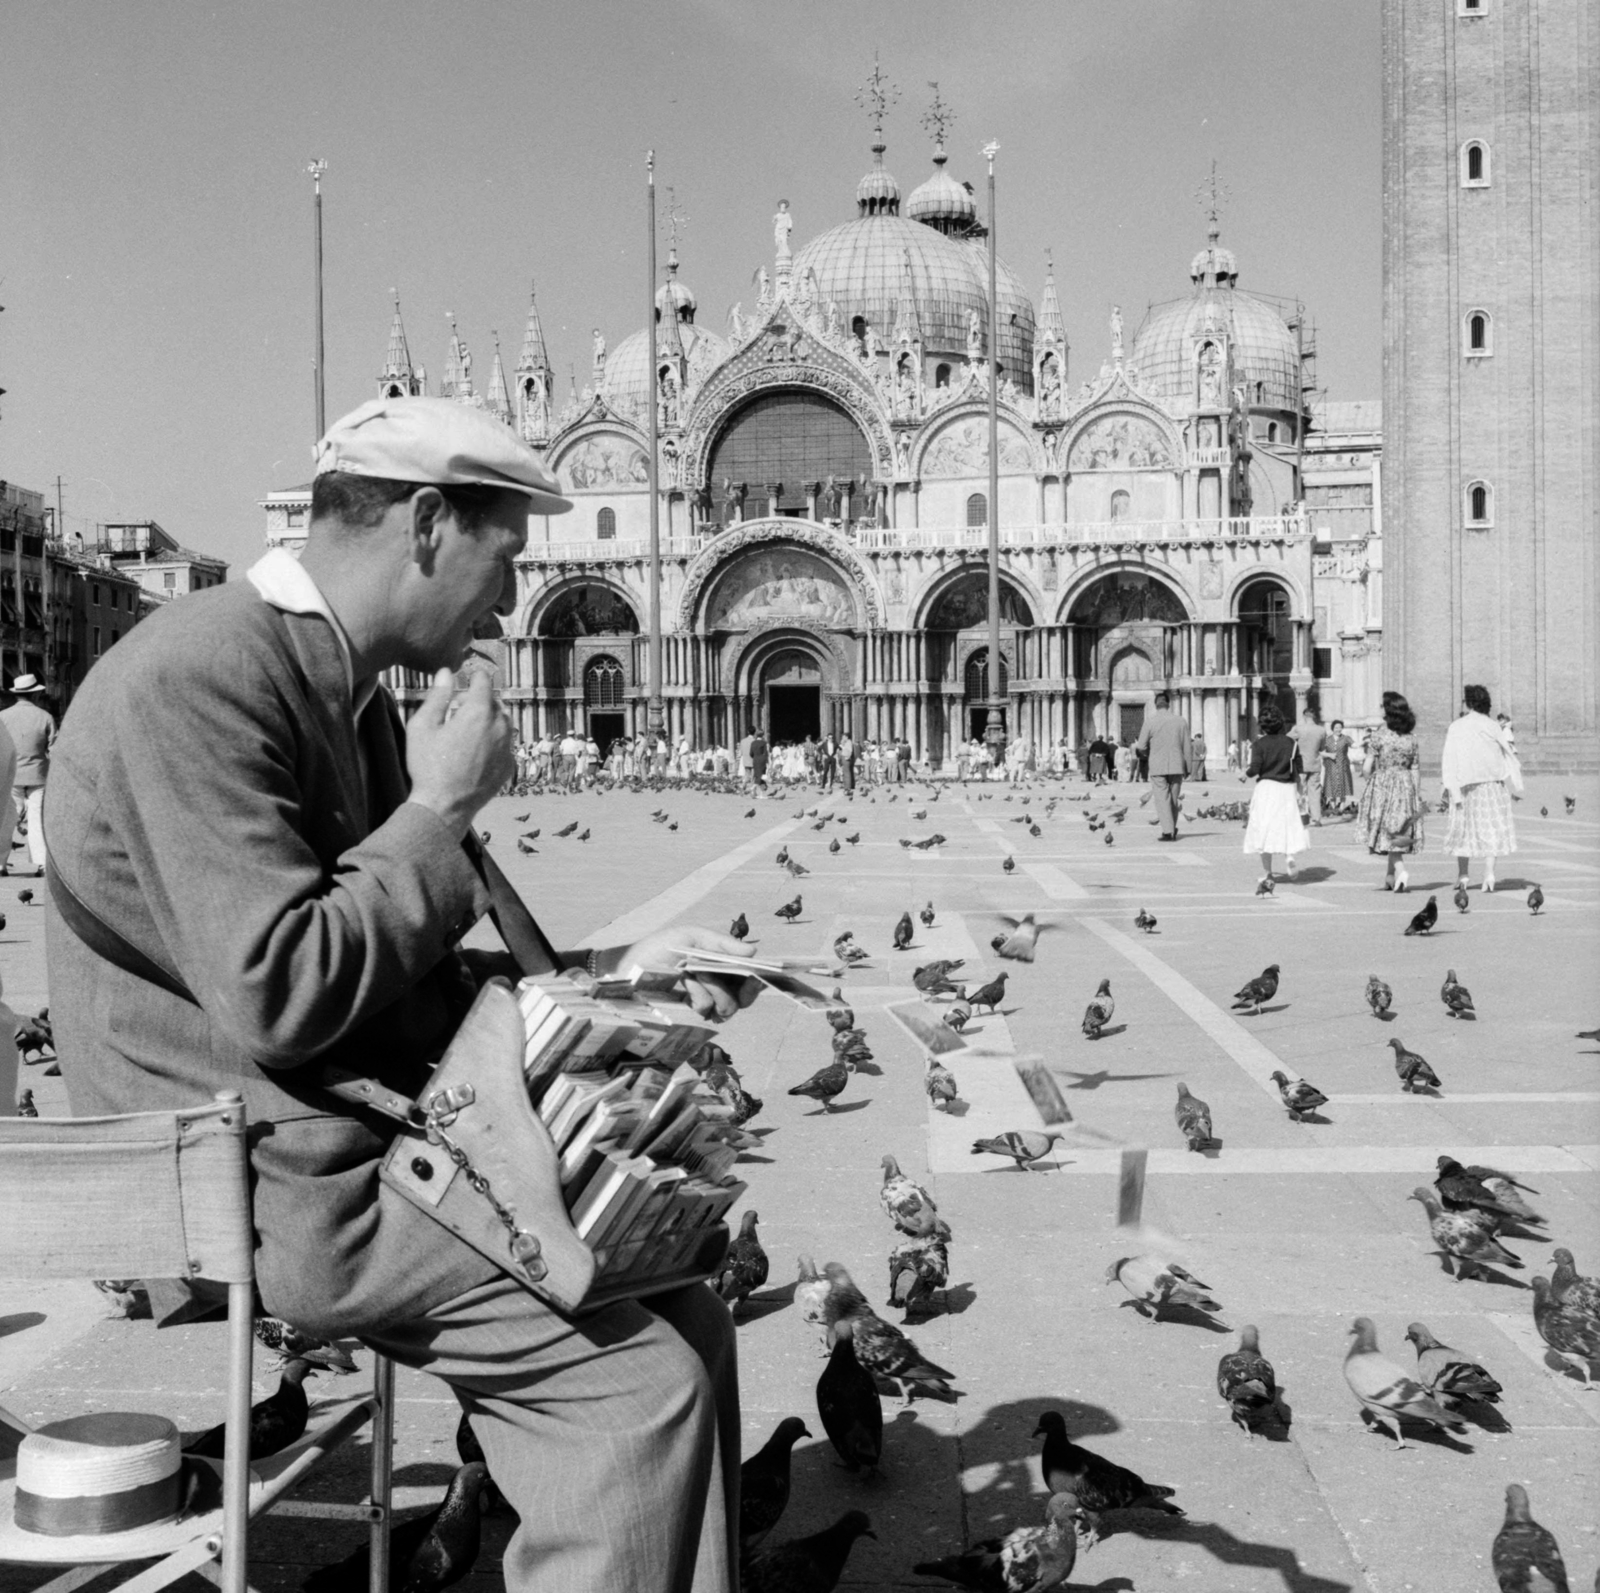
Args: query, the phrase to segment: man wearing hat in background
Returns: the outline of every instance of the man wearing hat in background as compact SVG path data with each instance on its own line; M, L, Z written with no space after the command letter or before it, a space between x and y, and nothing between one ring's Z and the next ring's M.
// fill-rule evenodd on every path
M56 721L39 703L44 687L32 673L16 676L11 689L13 701L0 715L0 723L8 732L16 749L17 763L11 795L12 807L0 854L0 872L29 872L40 876L45 872L46 854L42 808L52 745L56 736ZM12 869L9 862L15 824L25 814L30 869Z
M740 1440L733 1338L728 1311L705 1285L568 1319L377 1180L393 1125L330 1096L317 1082L325 1063L414 1095L463 1014L473 981L455 945L489 903L465 844L474 816L511 773L511 730L483 671L457 696L454 679L480 620L511 611L528 516L570 509L540 459L495 418L441 399L375 399L335 424L320 444L304 558L274 549L236 582L156 613L87 676L57 739L51 788L50 956L56 1026L76 1114L190 1106L224 1087L243 1090L251 1123L258 1283L265 1309L314 1334L351 1335L450 1384L469 1413L496 1481L522 1518L504 1559L507 1587L715 1593L732 1585ZM676 973L688 946L743 949L722 935L680 928L623 951L593 953L598 971L633 961ZM405 727L378 676L398 665L433 675L430 693ZM755 993L754 981L683 980L696 1010L726 1017Z

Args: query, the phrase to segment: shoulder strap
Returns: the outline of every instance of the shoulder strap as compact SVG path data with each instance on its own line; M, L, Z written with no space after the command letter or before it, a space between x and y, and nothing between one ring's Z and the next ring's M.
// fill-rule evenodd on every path
M153 984L186 1001L198 1005L196 999L177 975L136 946L86 905L60 875L52 861L46 861L46 884L53 903L67 926L79 940L103 959L129 974Z

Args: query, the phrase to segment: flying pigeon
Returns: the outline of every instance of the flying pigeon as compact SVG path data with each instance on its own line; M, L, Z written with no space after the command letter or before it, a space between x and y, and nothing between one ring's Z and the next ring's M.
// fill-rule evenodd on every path
M1328 1098L1319 1090L1304 1079L1279 1070L1270 1075L1271 1079L1277 1086L1284 1105L1292 1121L1301 1122L1306 1114L1313 1114L1328 1103Z
M1344 1378L1366 1413L1371 1415L1381 1429L1391 1432L1398 1448L1409 1447L1402 1436L1401 1417L1408 1417L1442 1428L1461 1430L1464 1425L1459 1418L1441 1407L1421 1385L1379 1351L1373 1322L1362 1316L1352 1323L1353 1341L1344 1361Z
M743 1214L739 1232L728 1248L715 1281L717 1292L732 1311L745 1302L753 1291L764 1286L769 1275L769 1261L757 1235L758 1214L752 1210Z
M1232 1005L1235 1010L1251 1009L1255 1014L1259 1014L1263 1004L1272 1000L1279 987L1280 966L1272 963L1257 977L1248 981L1234 996Z
M1062 1586L1074 1568L1078 1549L1078 1526L1081 1521L1087 1531L1087 1519L1073 1493L1052 1493L1046 1503L1046 1520L1043 1525L1017 1527L1004 1536L982 1540L961 1553L935 1561L919 1562L913 1566L913 1574L931 1576L986 1593L1040 1593Z
M1163 1264L1151 1255L1119 1258L1108 1269L1104 1282L1118 1281L1132 1297L1137 1311L1153 1321L1158 1320L1162 1309L1178 1304L1210 1313L1219 1312L1223 1308L1210 1294L1210 1287L1175 1263Z
M1190 1151L1202 1151L1209 1147L1214 1137L1210 1108L1206 1103L1190 1093L1185 1083L1179 1081L1174 1111L1175 1121Z
M802 910L802 897L798 895L790 902L774 911L774 916L793 922L798 919Z
M1035 951L1041 928L1035 921L1033 914L1029 913L1017 920L1002 914L1002 921L1010 926L1010 932L999 937L999 944L994 947L1000 957L1030 963L1035 960Z
M1519 1269L1524 1265L1521 1260L1494 1240L1473 1213L1445 1211L1435 1190L1420 1186L1407 1198L1419 1201L1427 1212L1431 1235L1448 1262L1450 1257L1456 1260L1455 1275L1458 1281L1481 1271L1490 1263Z
M1429 934L1436 924L1438 917L1437 896L1430 895L1423 908L1412 917L1404 931L1405 936Z
M1513 1482L1506 1487L1506 1508L1504 1521L1491 1546L1491 1561L1501 1593L1568 1593L1569 1583L1559 1546L1553 1534L1532 1518L1527 1491L1523 1485Z
M1376 975L1369 976L1366 988L1366 1000L1374 1015L1381 1018L1391 1010L1393 999L1393 994L1390 986Z
M1426 1089L1442 1089L1441 1082L1437 1074L1420 1054L1409 1051L1399 1039L1392 1039L1386 1042L1394 1050L1394 1066L1405 1093L1419 1093Z
M906 949L910 946L914 935L913 922L908 911L901 915L893 931L893 941L894 949L898 951Z
M761 1543L782 1517L790 1496L792 1448L799 1438L812 1436L802 1420L793 1416L784 1418L764 1445L741 1466L739 1527L741 1548L747 1553Z
M1054 1144L1064 1137L1060 1134L1031 1131L1008 1131L999 1135L973 1141L970 1154L992 1154L1012 1158L1018 1170L1027 1169L1047 1155Z
M1545 899L1540 885L1535 883L1528 893L1527 904L1532 914L1537 917L1543 908Z
M954 1074L930 1054L926 1059L925 1080L925 1089L931 1103L937 1108L948 1110L949 1104L959 1098L958 1084Z
M808 1097L821 1101L824 1111L831 1111L831 1103L844 1089L849 1076L849 1068L843 1059L838 1058L801 1083L789 1089L787 1093L792 1096Z
M876 1538L866 1513L851 1509L831 1526L811 1535L759 1550L741 1569L740 1584L744 1593L834 1593L856 1540L862 1535Z
M1586 1390L1594 1388L1590 1363L1600 1359L1600 1325L1591 1314L1576 1307L1560 1304L1555 1300L1549 1280L1537 1275L1532 1280L1534 1321L1541 1338L1557 1354L1578 1368L1584 1377Z
M284 1364L278 1389L271 1395L252 1406L249 1425L249 1456L253 1460L269 1457L297 1441L306 1430L309 1408L303 1385L305 1378L314 1374L310 1361L295 1357ZM186 1454L219 1460L224 1457L226 1425L220 1424L198 1436L184 1447Z
M1241 1329L1239 1349L1222 1355L1217 1367L1217 1386L1219 1394L1231 1407L1232 1420L1242 1428L1248 1437L1254 1437L1252 1420L1275 1409L1278 1395L1274 1369L1269 1361L1260 1353L1258 1328L1252 1324Z
M931 1235L939 1224L937 1207L925 1188L903 1174L895 1158L891 1154L882 1157L883 1179L880 1189L880 1205L897 1230L904 1234L919 1238Z
M1453 1018L1470 1017L1476 1018L1475 1009L1470 994L1464 986L1459 983L1453 970L1449 968L1439 994L1449 1016Z
M1088 1039L1097 1040L1114 1015L1115 1003L1110 987L1109 978L1101 980L1095 995L1086 1008L1082 1022L1082 1032Z
M1091 1545L1099 1539L1100 1513L1110 1510L1148 1509L1179 1517L1186 1513L1170 1501L1175 1489L1146 1482L1142 1477L1071 1441L1062 1413L1050 1409L1042 1413L1032 1436L1044 1436L1040 1466L1046 1486L1052 1494L1072 1494L1090 1524L1087 1540Z
M1405 1335L1417 1352L1417 1377L1429 1393L1447 1410L1457 1409L1464 1402L1498 1403L1503 1388L1482 1366L1464 1357L1461 1352L1438 1341L1423 1322L1412 1322Z
M858 1363L854 1343L855 1324L851 1317L842 1317L835 1325L832 1352L816 1386L816 1402L823 1429L847 1470L854 1472L865 1468L869 1473L876 1470L882 1453L883 1421L880 1397L872 1374Z

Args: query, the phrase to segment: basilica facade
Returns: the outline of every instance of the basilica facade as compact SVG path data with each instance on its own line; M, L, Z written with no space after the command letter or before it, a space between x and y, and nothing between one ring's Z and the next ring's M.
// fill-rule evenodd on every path
M544 454L577 507L568 515L532 520L517 609L504 628L501 690L523 736L583 727L603 742L646 728L649 516L647 405L658 406L664 698L669 731L701 745L732 742L759 724L775 742L847 730L859 738L901 736L936 766L982 727L994 669L986 632L988 520L998 517L1002 598L998 683L1010 735L1043 744L1135 735L1155 691L1165 688L1215 752L1251 729L1258 703L1271 697L1289 711L1333 691L1346 718L1374 717L1376 685L1340 681L1344 649L1317 646L1317 570L1358 570L1377 557L1373 524L1340 562L1308 514L1303 483L1311 422L1308 337L1300 308L1246 291L1215 221L1189 268L1187 293L1151 309L1131 332L1114 310L1082 377L1072 379L1063 307L1049 271L1036 304L1006 264L999 264L995 348L989 346L987 239L971 195L936 149L932 174L903 201L878 138L851 217L795 248L787 203L773 217L773 252L751 305L734 305L723 332L704 326L673 254L657 298L655 370L642 329L610 348L596 331L590 384L559 407L536 305L530 307L521 355L509 378L498 355L480 395L463 344L454 336L440 392L492 409ZM397 306L380 392L427 391L411 360ZM989 360L999 362L999 502L988 502Z

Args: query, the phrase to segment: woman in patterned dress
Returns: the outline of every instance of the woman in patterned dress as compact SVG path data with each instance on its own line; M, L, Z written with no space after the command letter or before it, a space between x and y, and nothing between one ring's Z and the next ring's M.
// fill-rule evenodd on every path
M1365 783L1357 817L1371 853L1386 853L1389 861L1383 888L1404 892L1409 882L1401 857L1420 854L1424 842L1425 816L1420 787L1419 747L1414 732L1415 717L1405 698L1397 692L1384 692L1382 702L1385 725L1372 734L1363 768Z
M1441 779L1450 804L1449 822L1443 849L1457 858L1458 886L1466 888L1471 858L1485 858L1482 888L1487 893L1495 889L1494 858L1517 850L1508 783L1514 781L1513 790L1520 796L1520 772L1503 730L1490 718L1491 702L1487 688L1468 684L1463 690L1463 713L1448 727L1442 755Z

